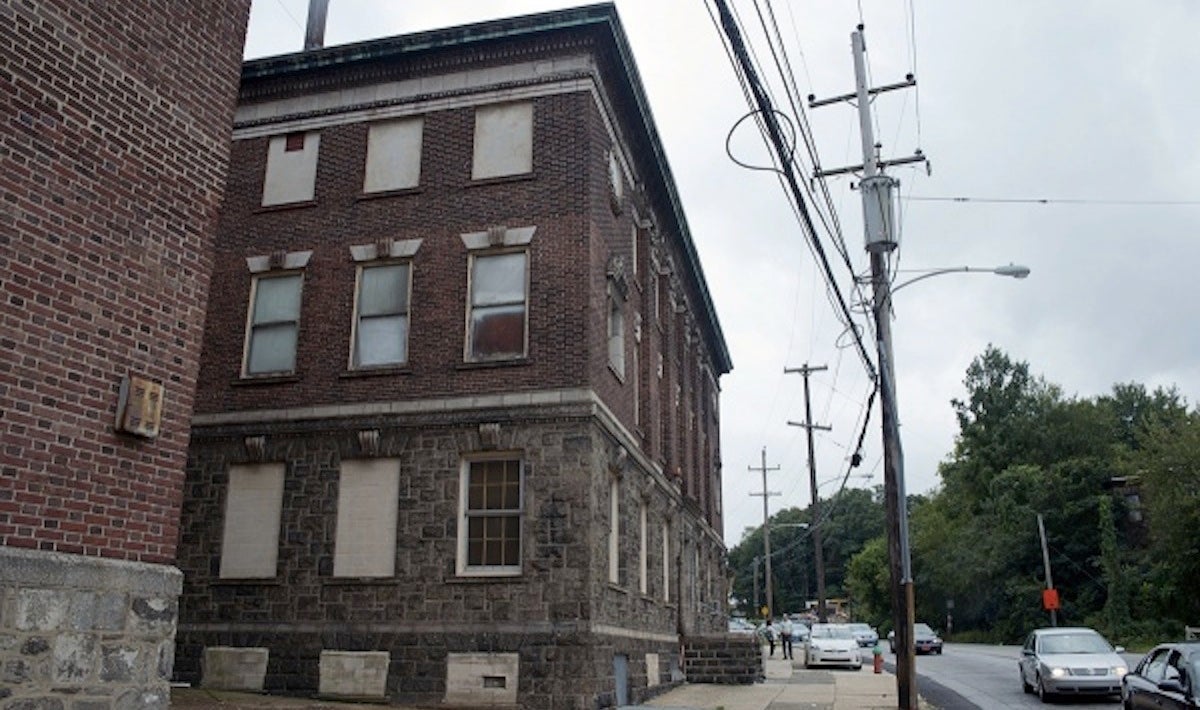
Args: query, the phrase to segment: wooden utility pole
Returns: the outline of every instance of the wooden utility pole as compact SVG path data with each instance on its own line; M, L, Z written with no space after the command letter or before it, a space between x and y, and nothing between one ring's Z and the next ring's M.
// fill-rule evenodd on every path
M880 171L887 166L926 161L923 154L884 162L878 154L879 147L875 142L870 108L873 97L887 91L915 86L915 78L909 74L904 82L873 88L867 86L863 25L859 25L851 35L856 84L855 93L817 101L810 96L810 108L846 100L855 103L858 111L863 159L862 165L818 172L817 177L861 172L859 185L864 213L865 246L870 258L873 292L873 315L876 329L884 467L885 509L892 589L891 599L895 636L897 693L898 707L904 710L916 710L919 704L915 667L915 651L913 639L914 593L909 541L903 459L897 408L891 327L891 287L888 255L897 248L894 225L894 190L897 182Z
M820 501L817 483L813 430L832 431L829 425L816 425L812 421L809 378L812 373L828 370L826 365L810 367L807 363L799 368L784 368L785 374L799 373L804 376L805 422L786 422L790 425L806 428L809 477L811 492L811 524L810 529L814 554L814 560L817 583L818 610L818 621L826 624L827 616L821 523Z
M766 462L765 446L762 451L762 466L757 468L748 465L748 470L762 472L763 489L761 493L751 492L750 496L763 496L763 536L764 544L766 612L764 616L768 619L772 618L774 612L773 601L769 517L768 500L769 496L778 496L782 493L768 491L767 484L767 472L780 470L778 466L772 467L767 467Z

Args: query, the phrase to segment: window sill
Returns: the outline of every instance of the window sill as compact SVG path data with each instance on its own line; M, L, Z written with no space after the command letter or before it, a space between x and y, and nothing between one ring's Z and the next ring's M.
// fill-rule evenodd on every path
M322 582L327 586L365 586L394 585L398 583L398 579L395 575L383 577L331 577L323 579Z
M536 174L533 172L526 173L482 178L473 178L467 183L466 187L478 187L497 184L502 184L516 182L530 181L536 179Z
M368 201L392 197L421 194L425 189L417 185L416 187L400 188L388 190L384 190L362 193L356 197L356 201Z
M295 209L299 209L315 207L318 203L314 198L309 200L260 206L253 211L256 214L285 211Z
M630 594L630 590L616 583L610 581L607 584L609 590L612 591L617 592L621 594L628 595Z
M210 583L214 586L283 586L283 581L278 577L271 577L269 578L218 578Z
M355 379L388 376L411 376L414 372L406 365L392 366L368 367L344 371L337 376L341 379Z
M626 378L624 374L610 361L608 364L607 368L617 381L623 385L626 383Z
M454 367L458 370L469 370L499 368L517 366L529 366L533 364L533 361L527 357L498 360L472 361L459 363Z
M295 383L301 380L300 375L295 373L286 373L288 374L270 375L247 375L233 381L231 384L237 387Z
M465 585L480 584L509 583L523 583L526 581L521 573L514 573L510 574L480 575L456 575L445 580L445 584L461 584Z

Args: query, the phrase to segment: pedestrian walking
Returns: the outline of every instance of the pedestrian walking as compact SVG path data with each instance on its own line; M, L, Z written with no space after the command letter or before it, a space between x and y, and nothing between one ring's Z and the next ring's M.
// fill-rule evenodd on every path
M792 621L786 616L785 616L780 626L780 633L783 656L786 659L794 659L793 644L793 636L794 630Z

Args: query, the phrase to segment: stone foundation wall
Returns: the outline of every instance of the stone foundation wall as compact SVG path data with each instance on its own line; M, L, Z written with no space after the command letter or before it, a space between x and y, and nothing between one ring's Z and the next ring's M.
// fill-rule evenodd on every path
M743 634L721 634L689 637L684 641L684 671L689 683L726 684L752 684L765 677L761 649L755 636Z
M241 626L231 630L179 631L176 677L196 685L209 685L200 663L208 643L270 649L264 688L269 694L312 695L320 693L322 657L328 662L332 651L387 652L385 702L404 704L437 705L447 702L448 693L458 699L452 707L473 707L462 702L461 686L465 680L460 666L451 673L452 660L493 657L509 663L516 656L516 696L522 710L595 710L616 706L616 689L613 675L614 655L627 657L628 701L637 704L678 685L682 678L679 672L679 646L675 640L622 637L579 630L580 624L567 623L520 634L511 630L464 632L392 630L394 626L383 623L367 626L327 625L322 632L254 630ZM480 674L492 677L508 675L497 670ZM647 669L647 659L656 665Z
M23 707L100 710L169 707L169 683L172 673L175 629L182 576L175 567L0 547L0 705L8 698L19 698Z

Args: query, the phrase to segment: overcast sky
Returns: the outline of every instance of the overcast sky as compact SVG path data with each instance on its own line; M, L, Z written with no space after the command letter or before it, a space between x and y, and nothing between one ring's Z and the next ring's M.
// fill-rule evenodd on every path
M1033 274L1021 281L984 274L952 274L925 280L896 294L894 330L899 405L909 493L936 488L937 466L952 448L957 426L949 400L965 396L962 381L968 364L991 342L1073 396L1094 397L1120 382L1177 387L1193 406L1200 388L1200 341L1193 295L1200 255L1200 105L1192 80L1200 31L1200 1L1158 0L1140 5L1114 0L1011 0L985 3L956 0L773 0L774 11L801 94L825 97L854 91L849 33L865 22L872 85L891 84L915 72L919 88L887 93L875 99L877 135L885 158L905 157L919 147L931 160L932 174L915 167L893 167L903 198L972 198L966 202L901 199L900 269L1024 264ZM869 382L828 300L824 284L775 176L738 167L725 156L726 135L748 108L704 0L617 0L617 5L656 120L735 365L721 381L725 538L731 547L763 519L758 468L765 446L769 476L771 513L811 502L803 429L786 424L804 419L802 379L782 370L807 363L831 368L811 377L814 421L834 428L816 435L818 481L822 496L836 492L861 421ZM331 0L325 44L331 45L571 6L560 0ZM253 0L246 58L293 52L301 47L308 0ZM846 103L807 111L824 168L861 163L856 112ZM851 190L852 178L830 178L829 189L856 272L865 273L859 193ZM847 485L866 488L883 482L878 411L873 413L862 466ZM759 164L767 153L751 122L744 122L730 143L741 161ZM751 0L732 0L749 31L760 26ZM748 37L760 61L771 64L760 28ZM845 288L850 270L837 270Z

